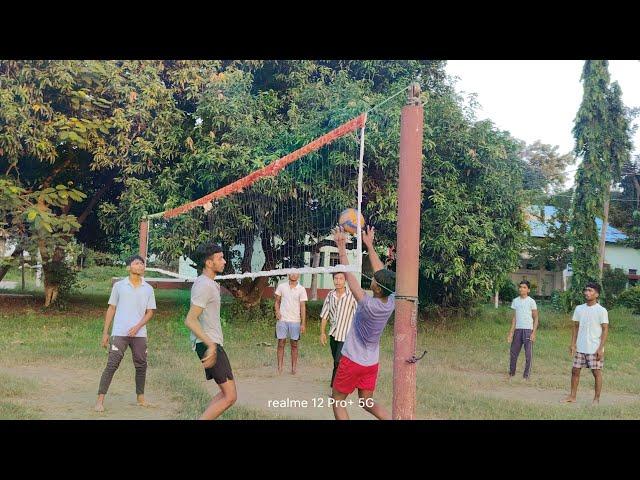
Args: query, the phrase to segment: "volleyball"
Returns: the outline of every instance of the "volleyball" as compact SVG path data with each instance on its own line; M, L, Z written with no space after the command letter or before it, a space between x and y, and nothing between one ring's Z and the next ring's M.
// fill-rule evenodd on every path
M357 230L357 225L358 211L353 208L348 208L341 213L339 219L339 225L347 232L351 234L356 234ZM360 223L362 229L365 225L365 220L362 214L360 214Z

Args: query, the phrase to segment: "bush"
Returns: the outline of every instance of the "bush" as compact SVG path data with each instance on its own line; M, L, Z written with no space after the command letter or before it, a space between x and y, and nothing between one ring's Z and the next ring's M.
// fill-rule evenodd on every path
M86 255L86 259L84 264L86 267L95 266L114 266L118 265L118 257L115 255L90 249L85 250Z
M47 279L52 285L58 285L58 297L56 301L57 306L62 309L66 308L73 291L86 288L86 284L82 283L78 277L78 270L70 266L65 261L52 261L47 263L43 264L43 269Z
M551 295L551 304L553 308L557 311L565 313L569 313L573 310L572 294L570 290L563 292L558 290L554 290Z
M499 290L499 299L502 301L506 301L510 302L519 295L518 288L512 281L508 280L502 286Z
M636 286L626 290L620 294L617 298L617 303L628 308L632 310L634 314L640 314L640 286Z
M619 268L612 269L607 266L603 272L603 279L602 283L604 298L600 300L606 308L613 308L618 302L619 296L625 289L627 284L628 278L623 269Z

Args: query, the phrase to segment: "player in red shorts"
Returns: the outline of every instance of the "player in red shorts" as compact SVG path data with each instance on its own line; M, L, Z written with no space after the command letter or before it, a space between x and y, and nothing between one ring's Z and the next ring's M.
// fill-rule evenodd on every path
M378 371L380 337L395 307L395 273L385 268L373 247L374 227L367 227L362 233L362 240L368 251L374 277L371 283L372 297L366 294L353 274L346 271L346 278L350 289L358 304L352 326L345 340L339 365L333 385L333 409L336 420L349 420L344 400L357 388L361 407L379 419L390 419L390 415L383 406L373 400ZM346 250L346 234L340 229L334 233L334 239L339 251L340 264L348 265Z

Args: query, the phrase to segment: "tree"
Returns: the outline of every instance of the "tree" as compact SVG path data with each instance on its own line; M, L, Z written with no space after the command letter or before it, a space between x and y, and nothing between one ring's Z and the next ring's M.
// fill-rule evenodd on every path
M533 264L535 269L545 269L549 271L562 271L566 268L571 256L569 232L570 214L569 206L564 197L552 197L548 203L556 208L554 214L549 217L539 218L545 225L547 235L543 238L530 237L527 250L531 256L529 261Z
M524 189L536 193L547 195L551 194L562 188L566 180L565 170L567 166L571 165L575 162L575 158L570 152L563 155L558 154L558 146L543 144L539 139L532 144L525 147L522 155L525 163L524 182Z
M470 106L455 94L441 61L258 61L2 62L1 85L3 129L0 133L0 158L14 181L36 193L46 181L63 184L73 177L74 187L87 193L86 201L69 206L65 214L75 214L82 229L68 232L70 236L90 238L120 256L137 251L138 222L142 216L182 205L248 174L387 99L421 74L426 103L421 257L422 297L443 306L470 306L495 286L495 280L515 268L524 232L521 143L487 122L476 122ZM366 167L363 204L364 216L377 228L380 241L390 246L396 237L399 118L405 95L400 94L369 115L365 148ZM217 236L228 249L244 237L243 256L228 252L235 261L246 262L250 254L251 236L261 229L267 260L263 269L283 262L282 247L269 242L275 235L295 243L305 234L315 235L303 217L298 226L251 225L230 206L223 236ZM199 209L164 224L166 235L153 239L152 251L162 251L167 261L192 252L202 240L211 238L205 212ZM282 177L262 192L262 208L290 200L295 179ZM266 283L264 278L227 283L227 287L247 305L257 302ZM336 193L329 183L318 186L323 198ZM64 215L63 207L54 207L55 215ZM15 146L18 138L25 138L25 145ZM323 157L322 161L340 161Z
M9 259L2 258L0 265L0 277L4 276L11 266L15 266L17 258L27 251L35 258L36 253L43 245L48 251L64 245L69 241L69 232L80 227L74 215L55 215L52 208L65 208L73 201L79 202L86 198L84 194L76 189L63 185L59 185L34 192L30 192L19 186L11 180L6 178L0 178L0 238L6 242L13 243L14 251Z
M39 244L45 275L45 306L54 303L59 289L49 266L60 265L64 255L63 244L74 235L102 200L115 196L133 179L152 175L182 147L181 127L186 115L176 107L177 103L188 100L200 82L193 80L193 65L165 63L158 61L1 61L0 69L0 167L6 170L5 174L28 193L45 192L57 183L63 185L73 178L75 187L87 193L87 201L51 206L51 214L57 216L75 214L79 226L70 229L58 245ZM44 209L46 205L41 201L39 208Z
M583 159L576 176L576 192L573 202L573 218L571 228L572 243L574 248L572 263L573 269L572 288L575 302L581 299L581 290L586 282L600 280L609 203L611 183L620 178L622 167L627 162L630 148L629 133L629 120L621 100L621 90L616 82L609 88L608 62L603 60L585 62L581 79L584 84L584 93L582 102L576 117L573 132L576 140L575 155ZM602 215L604 219L599 251L595 218Z

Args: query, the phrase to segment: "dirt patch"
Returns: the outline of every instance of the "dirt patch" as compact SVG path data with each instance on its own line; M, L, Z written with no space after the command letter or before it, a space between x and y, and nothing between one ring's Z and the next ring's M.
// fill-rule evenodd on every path
M135 392L134 369L122 365L116 373L105 401L106 412L98 413L93 410L97 395L97 388L101 371L38 365L29 366L1 367L0 373L36 381L37 389L20 397L11 399L39 412L42 419L56 419L113 420L134 419L138 420L155 419L173 419L177 417L178 405L173 401L157 386L148 383L145 394L146 399L155 407L140 407L135 404Z
M278 374L274 367L270 366L255 369L239 370L237 374L238 404L278 417L301 419L334 420L332 405L328 405L331 392L329 384L331 370L321 368L305 366L299 366L295 376L285 369L284 373ZM350 417L355 420L376 419L359 407L357 393L353 393L346 401L352 400L353 404L347 406ZM213 394L218 389L215 385L208 385L209 389ZM385 406L389 409L391 405Z

